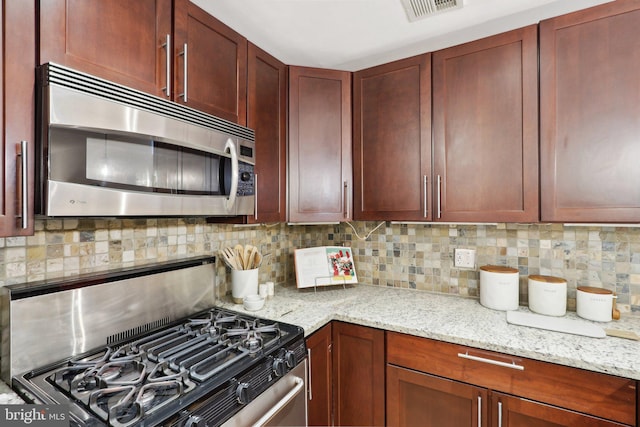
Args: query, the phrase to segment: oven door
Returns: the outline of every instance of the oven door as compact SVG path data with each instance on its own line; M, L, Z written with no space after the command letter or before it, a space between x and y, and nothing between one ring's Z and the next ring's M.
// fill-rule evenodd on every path
M278 381L225 423L221 427L268 426L307 426L306 359Z

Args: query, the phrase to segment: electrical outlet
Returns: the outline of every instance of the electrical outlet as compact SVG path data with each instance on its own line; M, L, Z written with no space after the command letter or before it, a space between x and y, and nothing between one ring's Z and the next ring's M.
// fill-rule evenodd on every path
M454 267L467 268L475 268L475 249L460 249L456 248L454 251Z

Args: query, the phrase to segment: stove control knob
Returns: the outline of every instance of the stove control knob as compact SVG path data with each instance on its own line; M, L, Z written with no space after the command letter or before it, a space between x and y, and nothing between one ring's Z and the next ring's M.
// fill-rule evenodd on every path
M184 425L184 427L208 427L208 423L201 417L196 415L192 415L187 418L187 419Z
M236 389L236 395L237 399L240 404L247 404L251 400L250 393L249 384L247 383L239 383Z
M296 366L296 357L294 352L290 350L287 350L284 357L285 357L285 361L288 368L291 369Z
M274 359L273 366L273 370L276 376L278 377L282 377L286 372L286 363L284 359L279 357Z

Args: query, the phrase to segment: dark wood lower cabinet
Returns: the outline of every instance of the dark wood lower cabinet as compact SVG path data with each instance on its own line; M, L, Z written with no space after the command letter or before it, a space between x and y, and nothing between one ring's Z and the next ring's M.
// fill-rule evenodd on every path
M595 427L636 426L637 388L636 381L605 374L449 343L392 332L386 332L387 358L387 425L392 426L422 426L465 427L469 426L516 427Z
M387 390L386 405L388 426L407 427L419 426L426 427L474 427L479 426L506 427L613 427L626 425L522 398L501 393L464 383L392 365L387 365Z
M332 395L331 391L332 385L332 329L331 322L308 337L306 341L308 353L309 382L308 386L309 390L308 397L308 426L332 426Z
M487 390L482 388L404 368L392 365L387 365L387 392L386 405L388 426L407 427L419 426L426 427L440 427L449 426L463 427L487 426Z
M309 426L330 426L451 427L637 427L636 410L637 382L609 375L487 351L399 333L334 321L307 338L310 375L309 381L308 422Z
M495 392L491 392L491 410L493 417L491 425L499 427L603 427L626 426L626 424L622 424L606 420L548 405L517 397Z
M385 426L385 338L383 330L360 326L339 322L333 322L333 346L334 410L334 426Z

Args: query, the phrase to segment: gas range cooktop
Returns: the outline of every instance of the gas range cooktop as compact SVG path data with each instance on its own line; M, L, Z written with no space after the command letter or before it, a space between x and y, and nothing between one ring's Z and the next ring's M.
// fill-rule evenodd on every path
M1 291L9 310L9 338L3 337L3 375L10 374L11 387L30 403L69 405L70 424L74 426L110 426L119 427L142 426L213 427L225 424L241 425L247 412L265 413L261 403L291 386L302 399L302 416L305 417L306 398L299 384L304 384L306 351L303 329L297 326L216 307L213 284L215 280L215 258L205 257L197 259L131 269L72 280L26 286L7 286Z
M164 424L169 425L187 425L184 421L191 415L187 407L202 397L217 391L227 391L231 397L231 408L219 408L220 422L235 412L298 364L306 355L302 329L296 326L253 317L223 309L211 308L181 321L177 324L143 336L131 341L108 346L22 375L14 382L27 393L33 393L36 401L64 403L72 403L71 410L80 425L97 425L96 422L119 427Z

